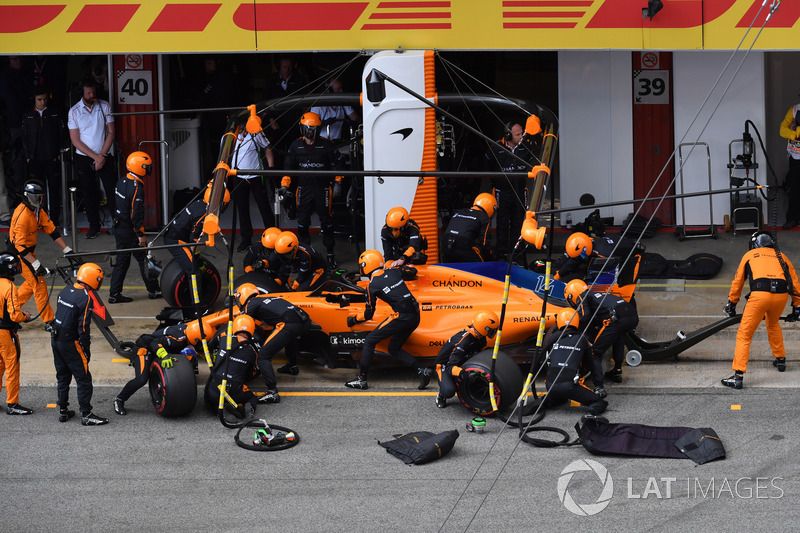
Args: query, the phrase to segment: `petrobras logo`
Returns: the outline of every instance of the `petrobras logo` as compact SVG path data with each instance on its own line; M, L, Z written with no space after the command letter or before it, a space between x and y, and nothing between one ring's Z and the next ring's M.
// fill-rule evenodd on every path
M598 514L608 506L613 495L613 480L606 467L598 462L588 459L579 459L566 466L562 471L557 483L557 488L559 499L566 509L579 516L590 516ZM598 496L594 502L580 503L575 501L569 491L569 484L576 472L588 471L593 473L599 479ZM598 485L594 481L592 485Z

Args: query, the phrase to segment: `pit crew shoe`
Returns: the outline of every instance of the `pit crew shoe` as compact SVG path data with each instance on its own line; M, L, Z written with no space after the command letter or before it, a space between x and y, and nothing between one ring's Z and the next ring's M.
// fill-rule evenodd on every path
M594 389L594 393L596 394L602 399L606 398L608 394L604 387L597 387Z
M6 415L29 415L33 413L33 410L25 407L16 402L12 404L7 404Z
M418 369L418 374L420 378L420 382L418 388L419 390L423 390L427 387L430 382L433 372L432 368L427 367Z
M775 368L780 372L784 372L786 369L785 357L781 357L779 358L775 358L772 363Z
M447 400L439 394L438 393L435 399L436 406L439 408L446 408L447 406Z
M162 297L162 291L160 290L155 290L157 291L149 292L148 294L148 298L152 300L158 299Z
M607 372L604 375L605 378L613 382L618 383L622 383L622 373L621 369L612 369Z
M730 387L736 389L743 389L743 374L736 373L728 378L726 378L721 380L721 383L725 386Z
M279 373L291 375L299 375L299 365L288 363L277 369Z
M115 294L110 294L108 298L108 303L112 304L121 303L128 303L133 301L133 299L129 297L125 296L120 293Z
M277 390L268 390L265 395L261 396L258 400L258 403L265 404L275 404L280 402L280 396Z
M106 418L103 418L96 415L92 412L86 414L82 414L81 424L85 426L94 426L107 424L110 421Z
M114 403L114 411L119 415L127 415L127 411L124 404L124 401L118 398L115 398Z
M59 422L63 423L67 421L69 419L75 416L75 414L76 414L74 410L69 410L65 408L63 408L59 410Z
M355 389L366 390L369 388L367 381L360 376L355 377L357 378L345 383L346 387Z

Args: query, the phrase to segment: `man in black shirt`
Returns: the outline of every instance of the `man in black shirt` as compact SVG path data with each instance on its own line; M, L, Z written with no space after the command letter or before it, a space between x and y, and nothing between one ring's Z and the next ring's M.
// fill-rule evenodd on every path
M549 366L546 378L547 400L547 405L558 405L569 400L577 401L583 405L588 406L587 415L598 415L605 411L608 404L597 391L593 391L580 382L580 371L582 366L591 367L593 363L592 351L588 341L573 324L579 321L577 311L572 309L566 309L557 314L557 325L559 329L552 334L542 347L544 352L549 351Z
M473 207L457 210L451 219L442 237L443 245L443 262L481 262L489 260L492 254L489 246L488 237L491 220L497 209L497 202L494 196L488 193L481 193L476 198Z
M436 406L444 409L447 405L447 399L452 397L456 394L457 386L455 379L461 371L461 367L470 357L484 349L487 344L487 338L494 338L499 324L499 319L493 311L479 310L474 315L471 325L455 334L448 340L439 352L436 359L436 365L440 388L436 398Z
M340 195L342 176L337 176L335 180L317 176L303 175L303 171L342 169L342 163L337 150L331 141L318 135L321 124L318 114L309 112L302 115L300 125L302 137L292 142L287 153L285 167L287 171L299 171L292 183L292 177L285 176L282 181L283 187L296 186L295 195L297 210L297 220L299 240L304 245L310 245L310 224L312 212L316 212L320 220L323 244L326 246L328 267L332 269L336 267L334 252L335 239L332 212L332 199Z
M259 399L259 403L280 403L280 398L277 388L276 377L272 367L272 359L280 350L285 349L288 360L287 364L277 370L281 373L296 375L300 372L297 363L299 351L297 338L311 328L311 321L307 313L284 299L267 295L259 296L259 291L255 285L247 283L240 286L237 293L240 310L265 326L271 326L272 330L258 353L258 364L267 388L267 393Z
M117 182L115 193L117 198L114 216L115 237L117 249L123 249L147 246L147 241L144 229L144 186L142 178L151 174L152 160L146 152L136 151L129 155L126 164L128 173ZM132 298L122 295L124 280L130 264L132 252L118 252L111 279L110 294L108 300L110 304L131 302ZM157 277L151 279L146 268L147 255L145 251L133 252L133 256L139 264L141 275L147 289L149 298L153 300L162 296Z
M67 134L65 120L61 113L49 106L49 90L45 87L37 87L34 93L34 108L23 115L22 130L22 144L29 178L37 180L46 186L48 202L48 214L56 226L60 226L61 202L61 171L60 164L62 147L66 146Z
M389 355L410 367L416 368L420 379L419 390L424 389L430 381L434 370L420 366L413 355L401 348L420 323L420 306L404 282L416 277L417 270L412 267L405 267L397 269L384 269L383 257L377 250L367 250L359 256L360 274L371 278L367 287L367 298L364 312L347 318L347 324L350 328L359 323L371 320L374 315L378 298L390 305L393 313L379 324L365 339L359 364L360 371L358 376L344 385L349 388L366 390L368 388L367 376L376 345L384 339L391 338L388 347Z

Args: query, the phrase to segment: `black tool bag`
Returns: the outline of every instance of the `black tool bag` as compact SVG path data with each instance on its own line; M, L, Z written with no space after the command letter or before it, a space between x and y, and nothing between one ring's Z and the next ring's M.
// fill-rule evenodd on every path
M593 455L617 455L674 458L691 458L700 464L725 456L724 448L718 436L712 429L706 428L700 430L684 427L660 427L637 424L613 424L602 420L588 420L581 426L577 423L576 428L581 444Z
M385 448L388 452L402 460L407 464L424 464L443 457L452 449L459 434L457 429L436 434L425 431L398 435L394 435L395 439L387 442L377 441L379 445Z

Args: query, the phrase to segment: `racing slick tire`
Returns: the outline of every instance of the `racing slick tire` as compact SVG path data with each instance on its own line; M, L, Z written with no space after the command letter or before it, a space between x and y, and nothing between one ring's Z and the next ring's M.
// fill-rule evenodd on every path
M187 275L176 261L172 260L164 268L160 280L163 296L167 303L173 307L185 308L195 306L192 294L191 276ZM200 299L200 305L207 308L214 304L220 294L221 284L221 277L219 272L213 264L202 256L198 256L198 291Z
M166 368L162 368L160 359L155 360L150 364L149 379L149 389L152 402L157 413L165 417L179 417L189 415L194 408L197 396L197 389L194 372L191 364L187 358L179 354L172 354L173 366Z
M480 415L490 415L496 413L492 407L489 389L489 379L492 362L492 349L486 349L467 360L457 382L457 395L462 404L473 413ZM494 389L498 407L501 411L512 405L521 394L524 383L523 376L518 366L511 357L500 351L497 356L494 379Z
M252 271L244 274L234 279L234 290L236 291L242 285L246 283L253 283L262 293L269 294L279 292L285 292L285 289L279 285L268 273L261 271Z

